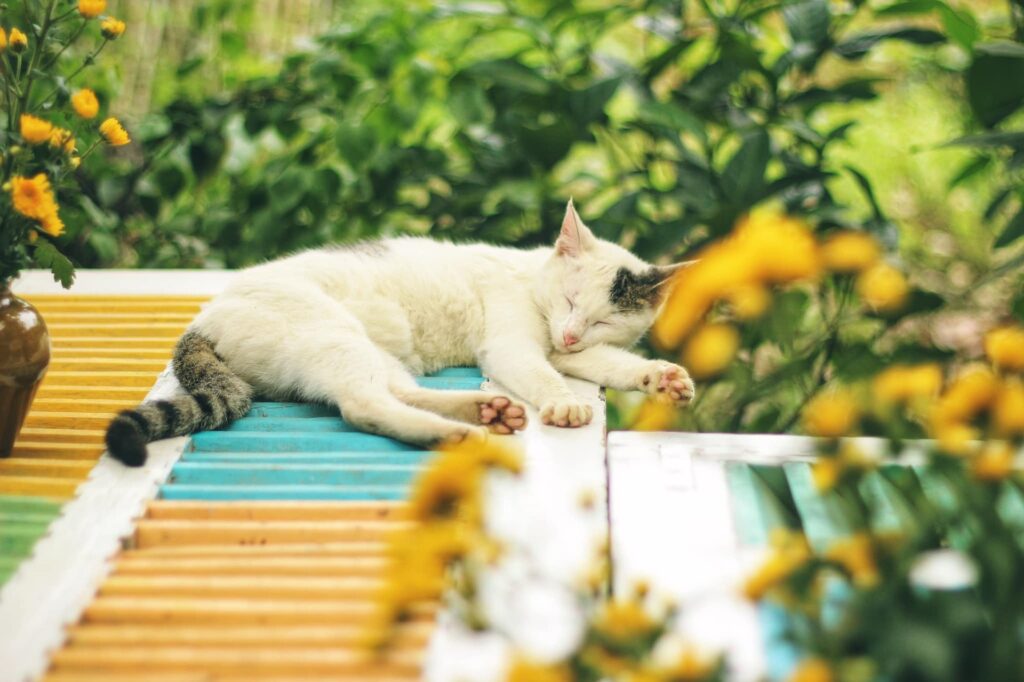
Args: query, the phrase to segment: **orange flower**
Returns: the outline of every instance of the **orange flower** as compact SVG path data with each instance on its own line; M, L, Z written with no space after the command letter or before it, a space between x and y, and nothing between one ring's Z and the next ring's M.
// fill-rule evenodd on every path
M114 146L121 146L129 144L131 140L120 122L115 118L111 117L101 123L99 130L108 143Z
M123 34L126 28L125 22L112 17L108 17L101 22L101 32L103 36L109 40L115 40Z
M993 441L985 444L982 450L972 462L971 469L974 476L979 480L996 482L1005 479L1013 472L1015 457L1015 449L1011 444L1005 441Z
M702 327L694 334L687 344L683 356L684 364L695 377L703 379L717 375L726 369L735 355L740 343L739 333L733 326L725 324L710 324Z
M54 129L52 125L45 120L29 114L22 114L20 118L20 133L23 139L30 144L40 144L50 140Z
M9 36L9 48L16 53L24 52L28 45L28 38L22 31L17 28L11 28Z
M933 363L913 366L905 365L893 365L874 377L872 384L873 392L876 397L887 402L900 403L912 401L917 398L934 396L938 394L942 385L942 370L939 365Z
M58 207L48 177L41 173L32 178L14 176L11 180L11 188L12 202L16 211L40 224L42 230L53 236L59 236L63 231L64 226L58 215Z
M81 117L87 119L92 119L98 114L99 108L99 102L94 92L89 89L81 89L74 94L71 98L72 105L76 113Z
M787 682L833 682L834 678L832 671L828 663L821 659L815 658L810 658L801 662L788 678Z
M6 50L8 43L7 34L5 30L0 26L0 53Z
M55 126L53 126L49 141L51 146L55 148L62 148L66 153L70 154L74 152L76 148L74 137L71 131Z
M905 303L909 290L906 280L900 271L885 263L879 263L861 273L856 280L856 290L861 297L869 306L878 311L889 312L899 310Z
M1024 328L1014 325L1009 325L989 331L985 338L984 342L986 354L995 366L1003 370L1020 372L1024 370Z
M860 272L876 264L881 256L881 250L876 240L865 232L843 231L830 236L822 246L822 256L826 267L830 270L843 273Z
M838 438L851 432L858 423L860 415L860 410L853 398L847 391L837 390L829 392L822 393L810 401L803 410L803 428L809 435L828 438Z
M999 435L1006 437L1024 436L1024 381L1016 377L1007 380L1001 387L995 398L992 416L995 429Z
M88 18L95 18L104 12L106 8L106 0L80 0L78 4L78 10L81 16Z
M827 558L843 566L850 575L855 585L862 588L869 588L878 584L880 577L870 536L864 533L858 533L850 537L839 540L830 546L826 554Z

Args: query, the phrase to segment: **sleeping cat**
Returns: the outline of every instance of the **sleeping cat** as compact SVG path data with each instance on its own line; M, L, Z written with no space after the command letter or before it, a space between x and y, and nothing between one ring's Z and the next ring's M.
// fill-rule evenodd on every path
M127 465L140 466L146 459L146 442L219 427L246 414L255 395L336 404L347 421L360 429L427 446L493 433L506 434L526 427L525 407L513 398L480 391L440 391L419 387L413 377L449 366L479 364L484 373L536 408L544 424L574 428L591 422L591 408L573 395L562 374L620 389L661 393L679 405L693 399L694 387L684 368L666 361L645 359L627 351L651 326L678 266L651 266L619 246L595 237L581 220L570 199L555 247L522 250L479 244L458 245L421 238L403 238L311 250L241 271L227 289L206 305L177 344L172 368L186 393L120 413L109 426L106 438L110 454Z

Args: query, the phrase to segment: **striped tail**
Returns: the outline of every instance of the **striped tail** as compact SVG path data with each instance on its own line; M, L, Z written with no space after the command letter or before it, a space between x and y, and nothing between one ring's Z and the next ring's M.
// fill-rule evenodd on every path
M253 388L232 372L215 352L211 341L195 331L187 331L176 344L173 360L174 372L181 385L187 392L171 399L142 404L132 410L123 411L114 418L107 429L106 442L109 451L114 458L129 466L142 466L146 460L146 443L153 441L219 427L246 414L252 405Z

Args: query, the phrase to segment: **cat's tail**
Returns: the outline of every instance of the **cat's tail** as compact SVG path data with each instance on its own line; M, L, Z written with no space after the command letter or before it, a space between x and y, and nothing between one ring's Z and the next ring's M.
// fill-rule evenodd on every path
M141 404L135 409L122 411L111 421L106 434L106 443L111 456L129 466L142 466L146 460L146 444L152 441L219 427L246 414L252 405L253 388L230 370L214 349L212 342L197 331L191 330L185 333L177 343L173 358L173 369L181 385L187 392L170 399Z

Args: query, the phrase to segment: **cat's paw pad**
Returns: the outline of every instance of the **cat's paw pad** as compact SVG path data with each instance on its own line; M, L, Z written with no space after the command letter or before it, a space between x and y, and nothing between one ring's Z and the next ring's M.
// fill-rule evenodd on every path
M495 396L489 400L479 404L479 423L486 425L493 433L505 435L525 428L527 423L526 409L522 404L503 396Z
M638 379L638 389L650 394L661 394L667 396L674 404L684 405L690 402L695 394L694 383L684 368L678 365L662 361L651 362L647 370Z
M590 423L593 415L592 407L572 397L568 398L559 398L547 401L540 407L540 418L544 424L562 427L579 427Z

